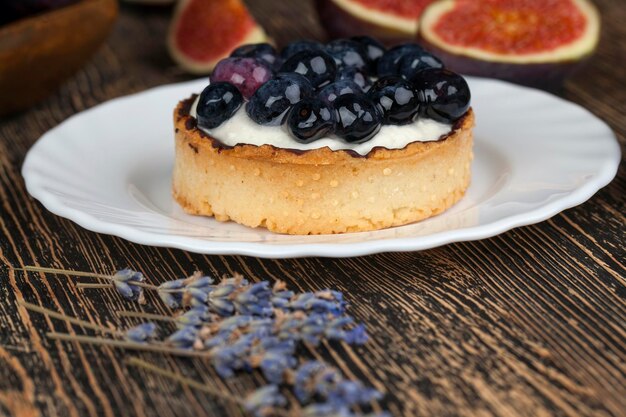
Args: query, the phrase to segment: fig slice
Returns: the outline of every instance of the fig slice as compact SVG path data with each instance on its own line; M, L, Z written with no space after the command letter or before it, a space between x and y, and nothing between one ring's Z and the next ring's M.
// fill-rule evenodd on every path
M419 17L426 6L435 0L316 0L316 4L321 23L332 38L340 38L366 34L377 38L387 44L414 39L417 33Z
M168 48L171 56L183 69L196 74L206 74L212 71L219 61L228 56L235 49L242 44L267 42L268 39L263 29L258 25L241 0L180 0L177 5L168 35Z
M499 78L523 84L551 89L558 88L566 76L576 69L582 61L592 55L598 43L600 30L600 17L594 6L587 0L442 0L428 6L422 15L418 38L425 47L442 59L448 68L464 74Z

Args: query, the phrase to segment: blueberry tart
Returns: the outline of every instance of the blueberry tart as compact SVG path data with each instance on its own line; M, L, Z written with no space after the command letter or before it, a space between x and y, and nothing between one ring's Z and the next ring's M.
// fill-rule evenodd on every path
M265 44L241 47L220 66L218 74L201 93L180 101L175 110L175 160L172 185L174 198L188 213L211 216L220 221L233 221L251 227L263 227L277 233L296 234L328 234L375 230L417 222L442 212L461 199L470 183L474 118L470 103L470 90L464 78L448 70L439 59L415 44L406 44L386 50L380 45L375 54L354 40L336 40L326 45L311 41L296 41L279 52Z

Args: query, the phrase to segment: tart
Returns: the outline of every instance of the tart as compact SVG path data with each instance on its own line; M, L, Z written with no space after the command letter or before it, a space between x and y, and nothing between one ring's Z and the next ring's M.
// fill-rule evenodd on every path
M175 136L175 159L172 188L174 198L187 213L214 217L218 221L233 221L251 227L263 227L273 232L302 235L370 231L417 222L442 212L461 199L470 183L473 138L474 114L469 105L469 89L458 84L462 78L440 67L418 69L412 78L402 57L410 55L419 61L415 47L409 55L388 51L374 63L363 51L363 65L350 73L371 71L373 64L393 73L376 78L365 76L372 86L354 87L346 92L337 75L349 53L333 54L311 48L294 52L296 63L284 58L280 68L269 69L276 75L254 87L254 80L238 86L236 82L213 80L199 97L193 96L179 102L174 112ZM403 143L388 145L384 140L416 130L421 124L428 123L446 132L431 129L430 138L410 137ZM319 71L311 75L297 70L321 56L330 74ZM249 117L250 130L227 130ZM254 139L262 135L285 139L277 142ZM237 67L243 57L234 57L224 65ZM235 80L242 80L241 73L251 69L247 60ZM456 90L463 97L441 95ZM264 71L270 66L258 60ZM242 59L257 59L253 55Z

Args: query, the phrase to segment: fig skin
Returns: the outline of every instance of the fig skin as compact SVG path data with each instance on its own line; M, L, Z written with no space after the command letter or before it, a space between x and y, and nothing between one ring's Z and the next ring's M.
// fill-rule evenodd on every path
M368 35L378 40L387 46L405 42L413 42L417 32L417 21L415 28L415 33L410 33L381 26L362 20L339 7L331 0L316 0L315 3L320 22L328 34L332 38L348 38L353 36ZM381 13L373 11L372 13Z
M563 86L564 81L580 70L593 54L591 53L574 60L556 62L523 64L489 61L451 53L440 48L425 40L422 36L418 36L417 42L444 62L446 68L458 73L465 75L500 79L522 85L553 91L559 91Z

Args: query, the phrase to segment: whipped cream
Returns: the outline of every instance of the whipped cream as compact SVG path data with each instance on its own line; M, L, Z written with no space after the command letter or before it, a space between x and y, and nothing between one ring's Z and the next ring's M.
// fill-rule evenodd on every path
M358 144L348 143L336 137L325 137L307 144L298 142L290 135L286 126L265 126L257 124L247 115L244 104L232 117L216 128L210 129L199 128L212 137L229 146L234 146L240 144L247 144L260 146L265 144L272 145L278 148L304 150L317 149L327 147L333 150L351 150L361 155L367 155L374 147L383 147L389 149L401 149L413 142L436 141L451 131L452 125L440 123L431 119L420 119L410 124L400 126L394 125L383 125L378 133L369 141ZM190 110L190 115L196 119L196 109L199 97L194 102Z

